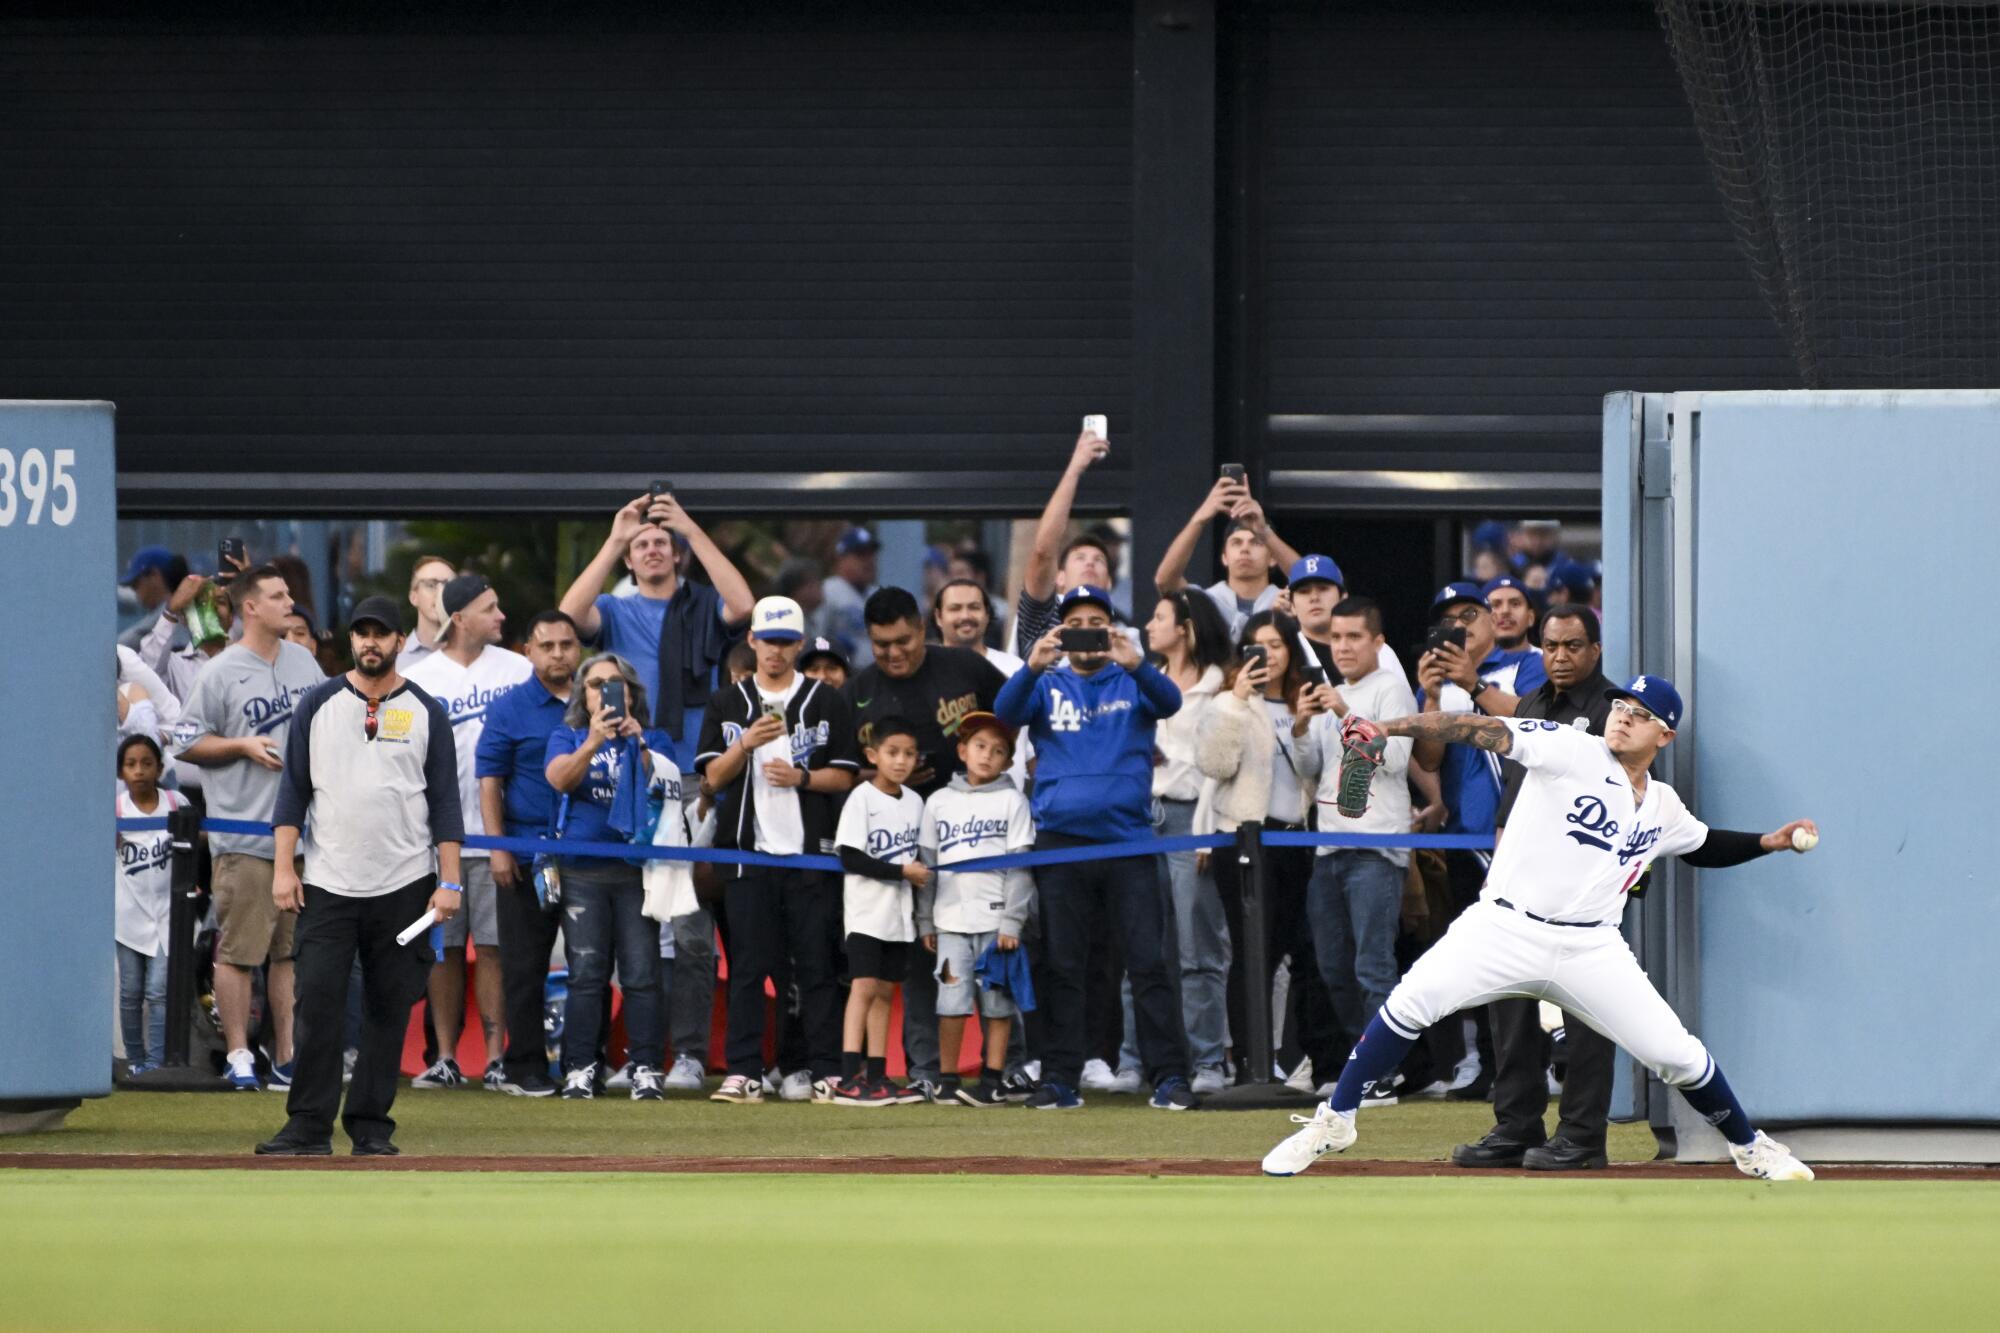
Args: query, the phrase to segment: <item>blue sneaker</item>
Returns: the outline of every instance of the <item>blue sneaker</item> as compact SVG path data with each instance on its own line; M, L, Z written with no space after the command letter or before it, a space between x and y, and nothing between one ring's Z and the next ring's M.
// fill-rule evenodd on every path
M1162 1080L1156 1087L1149 1104L1154 1109L1177 1111L1192 1109L1197 1103L1188 1081L1179 1075L1170 1075Z
M253 1092L261 1090L261 1084L255 1073L254 1060L249 1050L239 1049L228 1054L226 1080L232 1091L248 1091Z
M287 1090L292 1086L294 1062L287 1062L282 1065L272 1064L267 1082L267 1090Z
M1085 1103L1077 1091L1070 1086L1051 1082L1043 1082L1025 1104L1031 1109L1046 1110L1068 1110L1082 1108Z

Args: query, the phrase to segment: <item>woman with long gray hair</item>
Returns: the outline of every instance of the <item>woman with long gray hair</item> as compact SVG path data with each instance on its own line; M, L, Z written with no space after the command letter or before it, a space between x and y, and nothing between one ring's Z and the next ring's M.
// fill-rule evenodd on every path
M563 930L569 976L563 1049L564 1099L588 1099L595 1096L604 1001L615 959L623 990L627 1033L633 1061L632 1099L663 1100L663 1076L658 1066L664 1046L659 924L643 915L644 892L641 860L563 857L558 861L563 907ZM585 661L562 725L549 736L545 776L560 798L556 837L575 842L632 842L644 839L652 761L645 730L649 715L646 691L630 663L615 654L603 653ZM664 748L667 740L655 731L655 743Z

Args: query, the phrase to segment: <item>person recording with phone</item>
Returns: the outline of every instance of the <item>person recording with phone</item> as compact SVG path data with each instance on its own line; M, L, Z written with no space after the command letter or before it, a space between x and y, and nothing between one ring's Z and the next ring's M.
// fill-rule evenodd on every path
M659 924L644 915L643 861L563 856L558 860L564 944L569 972L563 1053L563 1099L584 1100L596 1096L604 999L615 959L624 1000L625 1023L632 1063L632 1100L663 1099L664 1007L659 965ZM544 775L559 801L553 836L566 841L627 844L645 838L652 749L669 743L660 731L647 732L648 696L635 668L616 654L604 653L585 661L563 721L548 737Z
M1155 574L1156 588L1162 595L1188 586L1186 571L1197 544L1215 519L1226 517L1231 521L1221 551L1225 577L1204 590L1223 615L1233 637L1239 636L1251 615L1270 609L1281 592L1272 577L1272 564L1292 565L1300 555L1271 530L1261 504L1252 497L1241 465L1228 463L1206 497L1168 547Z
M715 848L782 856L831 854L837 814L861 767L852 708L839 691L795 669L806 631L803 611L791 598L767 597L755 604L749 638L756 660L756 673L716 694L704 718L696 763L703 793L716 801ZM814 1100L828 1099L841 1068L840 949L842 883L839 875L799 867L723 866L729 964L726 1076L710 1100L735 1104L761 1104L767 979L782 989L788 976L799 996L799 1024Z
M1300 650L1297 621L1268 609L1249 617L1237 641L1238 661L1196 735L1195 762L1215 785L1208 801L1216 829L1227 833L1249 823L1274 831L1304 832L1312 807L1313 782L1300 753L1311 720L1332 708L1333 696L1322 673L1314 680ZM1305 896L1313 862L1312 848L1266 847L1262 920L1246 918L1240 869L1233 854L1211 858L1233 946L1230 970L1229 1011L1239 1077L1247 1076L1247 988L1261 985L1268 994L1279 960L1290 958L1291 985L1300 990L1300 1048L1321 1076L1345 1056L1306 923ZM1266 944L1266 974L1260 978L1247 974L1247 930L1262 930Z
M1181 708L1181 691L1123 634L1115 631L1110 594L1087 585L1069 589L1059 601L1060 624L1034 641L1025 665L1002 688L992 711L1010 726L1029 728L1038 756L1033 808L1039 850L1138 840L1152 836L1152 779L1157 722ZM1085 986L1094 934L1119 929L1134 1000L1137 1044L1159 1109L1182 1110L1195 1104L1188 1080L1169 887L1161 856L1138 855L1037 867L1036 874L1046 985L1037 989L1047 1016L1042 1085L1028 1104L1041 1109L1073 1109L1084 1104L1077 1090L1085 1057Z
M716 670L750 613L755 600L748 584L730 560L678 502L668 481L656 481L650 491L619 508L603 546L563 595L559 608L573 620L585 642L631 663L653 704L654 725L669 739L672 756L682 772L691 772L702 713L715 690ZM636 585L632 593L617 597L603 590L622 560ZM686 560L699 563L711 583L703 584L687 579Z

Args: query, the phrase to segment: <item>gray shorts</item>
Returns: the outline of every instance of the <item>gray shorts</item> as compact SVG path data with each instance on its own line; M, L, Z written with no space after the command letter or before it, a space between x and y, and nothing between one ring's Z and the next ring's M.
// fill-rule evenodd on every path
M1010 996L1003 990L983 988L974 979L973 969L979 956L996 938L997 932L966 934L941 931L937 933L937 949L934 973L938 981L936 1012L944 1017L970 1017L976 1008L982 1018L1012 1018L1018 1012Z
M444 924L444 944L447 949L461 949L467 942L469 928L472 942L480 949L499 949L497 919L496 888L487 858L463 858L461 865L464 892L461 910Z

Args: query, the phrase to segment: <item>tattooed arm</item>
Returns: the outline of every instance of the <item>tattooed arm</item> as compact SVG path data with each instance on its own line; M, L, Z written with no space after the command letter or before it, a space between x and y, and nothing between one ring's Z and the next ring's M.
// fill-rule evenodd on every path
M1504 756L1512 749L1512 735L1504 719L1474 714L1446 714L1438 712L1423 712L1417 714L1385 720L1376 724L1386 737L1411 737L1415 742L1454 743L1466 744Z

